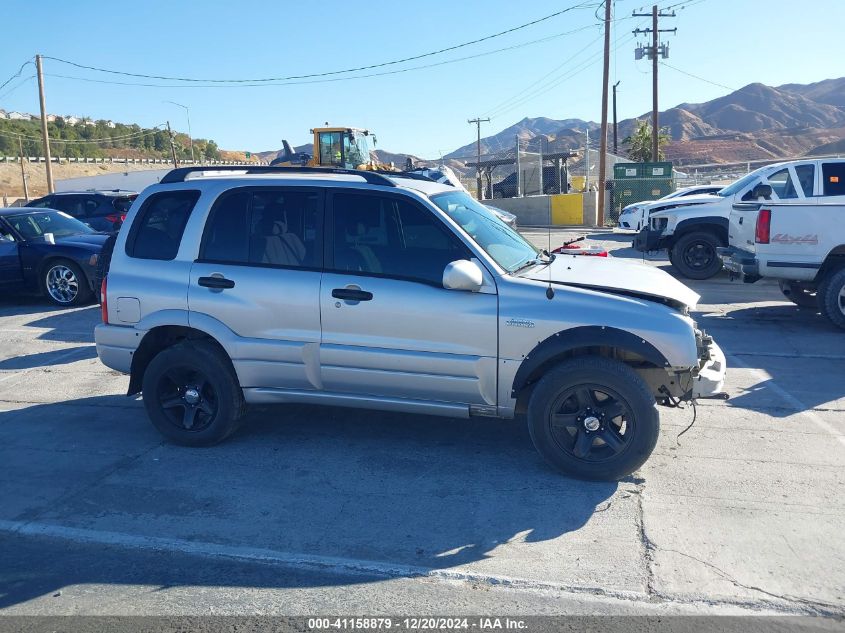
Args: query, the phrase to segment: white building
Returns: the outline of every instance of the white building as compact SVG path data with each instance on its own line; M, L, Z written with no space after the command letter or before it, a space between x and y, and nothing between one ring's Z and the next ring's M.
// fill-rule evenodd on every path
M31 115L25 113L15 112L10 112L7 117L11 120L30 120L32 119Z
M77 117L73 116L67 116L62 118L64 118L64 120L65 124L70 125L76 125L80 123L81 119Z

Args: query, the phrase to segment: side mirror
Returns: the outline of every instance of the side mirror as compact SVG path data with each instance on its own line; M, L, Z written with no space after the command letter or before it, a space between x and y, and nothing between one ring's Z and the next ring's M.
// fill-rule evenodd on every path
M752 198L756 200L762 198L767 200L771 199L772 193L772 187L767 184L760 183L752 189Z
M483 274L479 266L474 262L467 260L457 260L448 264L444 270L442 282L444 288L454 290L461 290L475 292L479 291L483 283Z

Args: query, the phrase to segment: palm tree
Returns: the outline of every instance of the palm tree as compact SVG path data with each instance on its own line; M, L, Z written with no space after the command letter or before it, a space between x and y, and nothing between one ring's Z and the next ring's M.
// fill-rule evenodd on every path
M631 135L622 140L622 144L628 147L627 153L629 158L635 162L650 162L652 158L652 125L646 120L640 120L635 120L636 129ZM665 160L665 154L662 149L670 140L669 135L665 132L666 128L662 128L658 135L658 160Z

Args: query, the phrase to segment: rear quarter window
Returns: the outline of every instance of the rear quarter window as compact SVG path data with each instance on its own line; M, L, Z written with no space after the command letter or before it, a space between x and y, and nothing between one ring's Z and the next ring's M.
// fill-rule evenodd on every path
M198 190L180 190L154 193L145 200L134 222L127 239L126 252L128 256L141 259L162 260L173 260L176 256L189 217L200 195Z

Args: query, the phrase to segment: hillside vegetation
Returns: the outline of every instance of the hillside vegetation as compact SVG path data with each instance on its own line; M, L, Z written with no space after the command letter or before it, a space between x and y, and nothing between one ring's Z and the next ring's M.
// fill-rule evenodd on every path
M114 123L112 128L106 120L94 121L91 125L83 123L72 125L59 118L48 124L52 156L56 157L73 158L92 158L109 157L132 158L170 158L170 143L167 129L143 128L139 125ZM40 120L16 120L0 119L0 155L17 156L19 152L18 138L22 138L24 156L43 156ZM220 151L215 141L195 138L193 142L195 158L220 159ZM174 140L177 157L186 160L191 157L189 137L185 134L175 133Z

